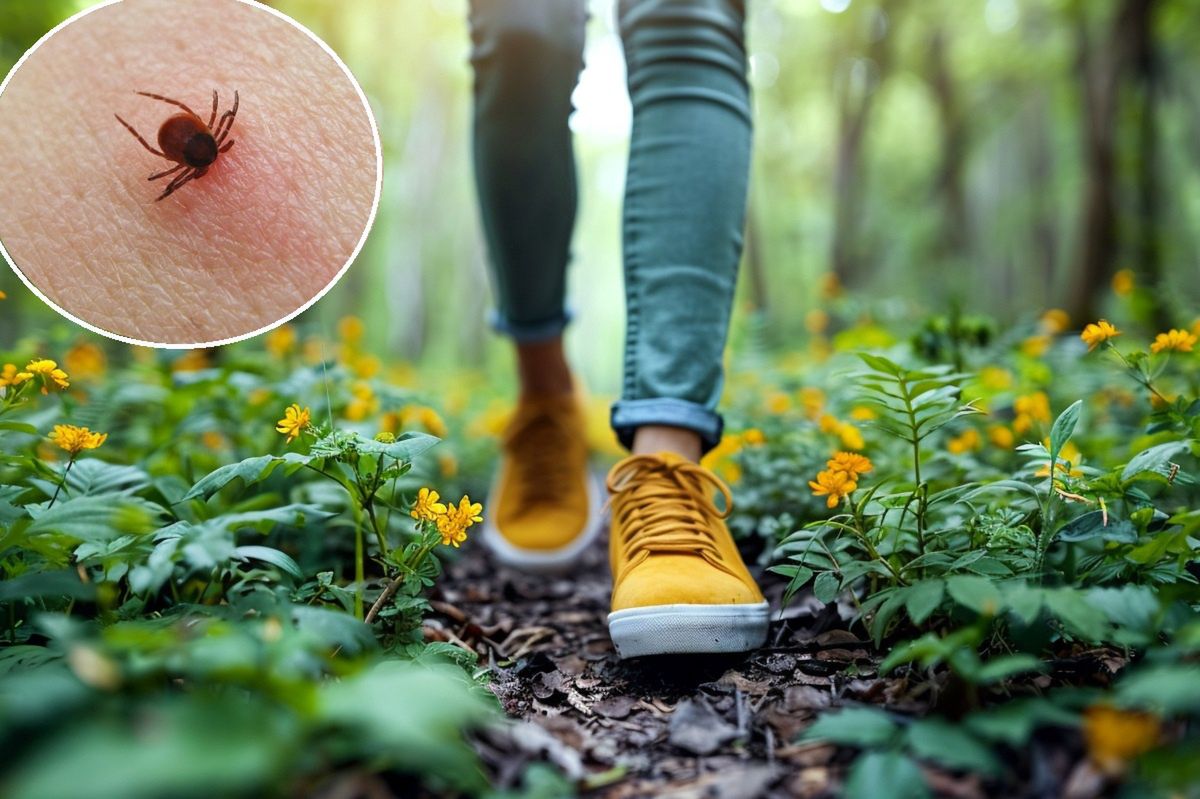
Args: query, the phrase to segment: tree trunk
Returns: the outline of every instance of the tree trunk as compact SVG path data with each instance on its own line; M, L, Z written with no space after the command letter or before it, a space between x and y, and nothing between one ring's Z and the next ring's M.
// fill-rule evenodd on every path
M1085 179L1082 190L1080 230L1075 261L1066 283L1063 305L1078 324L1092 321L1099 312L1101 298L1106 294L1123 242L1118 225L1116 152L1120 89L1131 68L1138 41L1148 36L1152 12L1158 0L1122 0L1113 18L1107 44L1098 52L1088 30L1082 6L1078 7L1077 32L1080 76L1083 89L1083 106Z
M895 17L904 0L884 0L872 11L880 15L885 28L874 36L864 57L875 70L873 85L869 76L858 81L852 71L840 85L838 101L839 129L834 191L834 226L831 243L830 268L841 283L847 286L861 286L868 278L869 254L862 242L862 220L865 194L864 141L876 95L890 69L897 22Z

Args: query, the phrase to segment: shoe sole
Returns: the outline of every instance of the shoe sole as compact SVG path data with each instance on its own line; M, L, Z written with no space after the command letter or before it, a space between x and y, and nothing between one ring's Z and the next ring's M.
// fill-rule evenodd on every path
M571 571L598 537L603 526L604 516L598 481L595 475L589 472L587 482L589 516L581 535L566 546L553 550L534 550L515 546L501 534L491 513L486 513L481 538L498 563L525 573L541 575L560 575ZM495 496L494 487L489 496Z
M769 605L766 601L756 604L671 604L632 608L613 612L608 615L609 632L619 656L625 658L654 655L697 653L735 653L757 649L765 643L769 624Z

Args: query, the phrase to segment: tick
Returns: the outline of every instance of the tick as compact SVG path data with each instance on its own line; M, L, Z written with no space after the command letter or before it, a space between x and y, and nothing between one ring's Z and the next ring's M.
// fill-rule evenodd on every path
M156 94L139 91L135 94L158 100L180 108L183 112L173 114L164 121L158 131L157 140L160 149L155 149L127 122L118 115L114 114L117 120L151 153L178 164L170 169L150 175L149 181L175 175L155 202L162 200L193 179L202 177L221 154L229 150L235 142L227 139L238 111L239 97L236 89L232 108L224 113L217 124L218 94L214 89L211 115L207 124L184 103Z

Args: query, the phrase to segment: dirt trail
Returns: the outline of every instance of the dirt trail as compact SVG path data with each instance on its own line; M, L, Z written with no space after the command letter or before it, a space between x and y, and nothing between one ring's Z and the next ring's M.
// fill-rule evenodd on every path
M439 637L463 643L477 651L494 672L492 688L511 717L520 721L510 735L488 737L478 745L503 784L512 784L529 760L548 760L604 797L817 797L834 795L854 752L822 744L795 744L796 736L828 707L856 703L885 704L897 712L915 711L928 706L932 681L915 685L902 678L879 679L869 645L846 630L837 609L798 599L782 618L773 617L768 647L749 655L653 658L624 661L617 659L605 628L610 586L604 546L599 543L573 579L530 577L492 565L481 547L473 547L447 570L430 624ZM948 796L984 797L976 778L936 774ZM764 587L776 610L782 585L767 578Z

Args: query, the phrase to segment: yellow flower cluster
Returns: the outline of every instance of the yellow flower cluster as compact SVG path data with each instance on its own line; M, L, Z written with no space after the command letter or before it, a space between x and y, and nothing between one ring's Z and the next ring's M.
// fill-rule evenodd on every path
M702 458L701 465L717 474L728 483L736 483L742 478L741 466L731 458L748 446L757 446L765 443L765 435L759 428L751 428L739 433L729 433L724 435L719 443Z
M0 387L16 387L27 381L35 380L41 384L41 394L48 394L51 390L58 391L68 388L70 385L67 373L59 368L55 361L47 359L34 359L27 364L24 370L19 371L15 365L10 363L4 364L0 371Z
M966 428L961 434L950 439L947 443L947 450L952 454L958 455L982 449L983 442L979 432L974 428Z
M379 407L379 401L369 383L365 381L356 381L350 386L351 399L347 404L344 413L346 419L350 421L362 421L377 411Z
M839 420L831 414L825 412L818 421L818 425L821 432L836 435L844 448L851 450L862 450L865 446L865 442L860 431L853 424Z
M1124 709L1103 704L1090 707L1084 711L1082 728L1089 759L1104 772L1115 776L1124 772L1129 762L1158 745L1161 735L1161 721L1156 715L1142 711Z
M83 450L94 449L102 445L107 439L107 433L91 432L89 428L63 424L55 426L49 435L49 439L73 458Z
M311 426L311 413L308 407L301 408L297 403L292 403L285 411L284 417L277 422L276 431L287 436L286 443L290 444L304 430Z
M1180 329L1173 329L1167 332L1158 334L1150 348L1153 353L1160 353L1164 351L1192 352L1198 340L1198 336L1186 330Z
M96 344L84 341L77 344L67 351L64 357L64 366L75 379L90 379L102 377L106 371L107 359L104 350Z
M1087 324L1079 337L1088 345L1089 352L1099 345L1121 334L1117 328L1106 320L1102 319L1097 322Z
M837 453L826 462L827 469L818 473L816 480L808 482L815 496L827 496L827 508L835 508L842 499L846 498L857 489L857 481L860 475L873 470L873 465L867 457L857 453L843 451Z
M298 336L295 327L289 324L284 324L270 331L264 338L264 349L275 358L281 359L295 352L297 348Z
M482 504L471 502L469 496L464 495L457 505L451 503L447 504L440 502L440 496L437 491L424 487L420 491L409 513L413 518L422 521L434 523L442 539L442 544L457 548L467 539L467 529L482 521Z
M1051 410L1048 396L1043 391L1036 391L1030 394L1016 397L1013 404L1013 408L1015 416L1012 427L1016 434L1023 434L1031 430L1038 424L1048 424L1051 420Z

